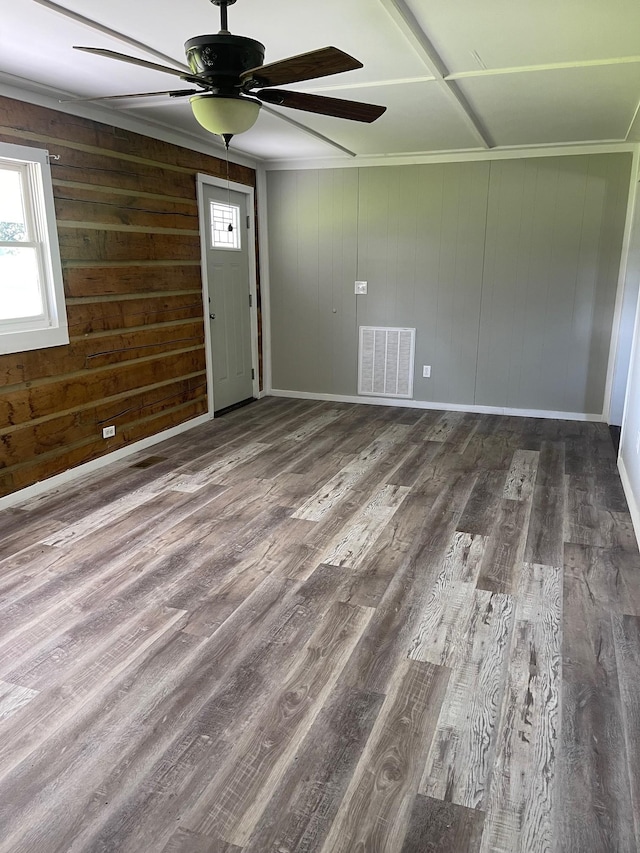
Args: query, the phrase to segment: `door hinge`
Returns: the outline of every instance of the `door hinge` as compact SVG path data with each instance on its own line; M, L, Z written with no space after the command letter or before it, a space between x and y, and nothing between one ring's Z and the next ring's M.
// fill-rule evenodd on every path
M253 305L252 295L250 293L249 295L249 307L251 308Z
M253 367L251 371L252 376L251 377L253 381L255 378L255 370Z
M246 218L246 225L247 229L250 229L250 215L247 215Z

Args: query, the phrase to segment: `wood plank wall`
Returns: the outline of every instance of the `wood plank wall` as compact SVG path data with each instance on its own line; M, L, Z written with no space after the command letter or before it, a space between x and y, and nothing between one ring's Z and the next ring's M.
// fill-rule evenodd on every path
M225 161L79 117L0 97L0 141L47 149L53 155L52 174L71 343L66 346L0 356L0 497L203 414L207 408L206 380L196 182L197 172L226 177ZM230 163L230 180L255 187L255 171ZM102 426L116 424L116 437L103 440Z

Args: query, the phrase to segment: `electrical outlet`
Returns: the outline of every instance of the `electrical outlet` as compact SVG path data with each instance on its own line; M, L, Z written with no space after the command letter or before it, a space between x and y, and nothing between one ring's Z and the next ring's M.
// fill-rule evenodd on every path
M366 295L368 291L368 285L367 281L355 281L355 295Z
M423 365L423 369L422 374L423 378L430 378L431 374L431 366L429 365Z
M103 428L102 431L103 438L107 438L114 437L116 432L116 428L114 424Z

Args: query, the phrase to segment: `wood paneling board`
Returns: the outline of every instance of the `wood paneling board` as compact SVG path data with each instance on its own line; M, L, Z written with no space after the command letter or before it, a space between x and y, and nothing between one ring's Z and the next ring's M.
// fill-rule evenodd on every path
M267 853L332 851L519 853L635 851L638 806L638 625L640 554L627 535L628 513L610 509L602 545L564 542L564 567L522 559L535 492L554 495L566 458L590 508L611 485L612 469L591 457L602 435L599 425L468 415L430 442L418 434L451 419L398 409L267 398L35 499L0 515L0 812L2 853L187 851ZM481 476L493 472L503 512L484 516L484 533L456 530ZM319 521L291 517L357 458L364 470ZM536 548L552 550L574 509L556 501L561 524L551 523L552 539L536 538ZM490 575L488 561L499 564L500 590L477 588ZM392 518L366 528L370 515L393 510ZM182 382L178 379L154 385L152 395ZM535 490L531 461L540 453ZM339 566L321 563L335 552ZM408 459L419 469L409 477Z
M0 398L0 418L5 424L16 425L26 423L32 418L54 415L61 410L66 411L91 403L97 403L109 397L155 384L159 377L166 380L200 372L205 369L204 350L201 346L196 348L178 346L169 351L172 357L160 356L147 356L132 363L95 369L85 374L57 377L22 389L14 386Z
M92 297L98 300L101 296L128 294L162 295L164 291L187 291L195 295L202 293L201 275L199 264L186 265L178 260L170 263L160 261L138 265L124 265L106 266L97 262L80 267L63 266L63 272L66 297Z
M175 294L164 296L152 295L145 298L135 299L83 302L67 302L67 315L70 335L75 336L110 330L117 330L202 317L202 301L200 292L186 295Z
M617 283L616 258L619 262L630 162L627 154L611 158L601 155L492 162L487 215L487 227L476 395L476 404L597 413L602 410L607 358Z
M61 377L110 365L180 349L193 348L204 345L204 329L202 321L199 317L195 322L190 320L176 324L168 322L134 331L123 330L118 333L87 335L80 338L72 338L67 347L56 347L51 350L37 350L5 356L0 381L0 386L11 386L51 377Z
M97 223L103 225L116 225L166 228L183 229L198 231L198 217L197 208L193 203L175 204L162 200L154 203L153 199L137 197L133 194L126 196L101 192L64 188L58 186L54 188L56 216L59 224L71 222Z
M226 166L219 160L88 120L0 97L0 138L45 149L60 157L51 164L71 342L66 346L0 357L0 382L7 389L0 398L0 416L4 445L0 445L0 495L7 494L206 412L206 386L196 397L191 377L205 371L197 205L195 194L197 173L223 174ZM127 393L142 404L135 415L117 421L117 438L105 442L101 436L101 413L110 398ZM155 395L151 406L145 401L154 386L172 381L186 383L164 396ZM231 163L231 178L255 186L254 171Z

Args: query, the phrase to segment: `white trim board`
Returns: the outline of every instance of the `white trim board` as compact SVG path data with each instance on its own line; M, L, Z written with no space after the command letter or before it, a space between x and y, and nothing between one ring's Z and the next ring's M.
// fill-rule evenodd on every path
M208 415L202 415L195 418L102 456L39 482L4 497L0 498L0 511L17 505L46 492L54 492L69 483L147 448L208 422L210 420Z
M429 164L435 163L465 162L519 159L611 153L635 153L640 147L638 143L630 143L623 140L612 140L604 142L569 143L562 145L550 145L498 147L487 150L478 148L449 151L427 152L412 152L382 155L360 155L354 158L344 157L309 158L273 160L264 161L263 165L266 171L307 170Z
M621 456L618 457L618 468L626 499L628 504L636 538L640 547L640 506L636 500L631 487L631 483L623 460Z
M619 269L611 331L610 347L608 357L603 408L603 414L606 421L610 423L617 421L616 413L612 411L612 403L614 384L620 378L615 374L622 370L628 375L629 363L626 364L626 369L617 364L625 289L633 226L635 217L637 213L638 181L640 169L640 147L636 147L632 159L629 190Z
M436 402L395 398L375 398L353 395L337 395L309 392L304 392L276 389L267 390L267 396L285 397L297 399L304 399L333 402L341 402L371 405L390 406L442 411L455 411L471 413L488 414L577 421L586 422L604 422L601 412L597 414L500 407Z

